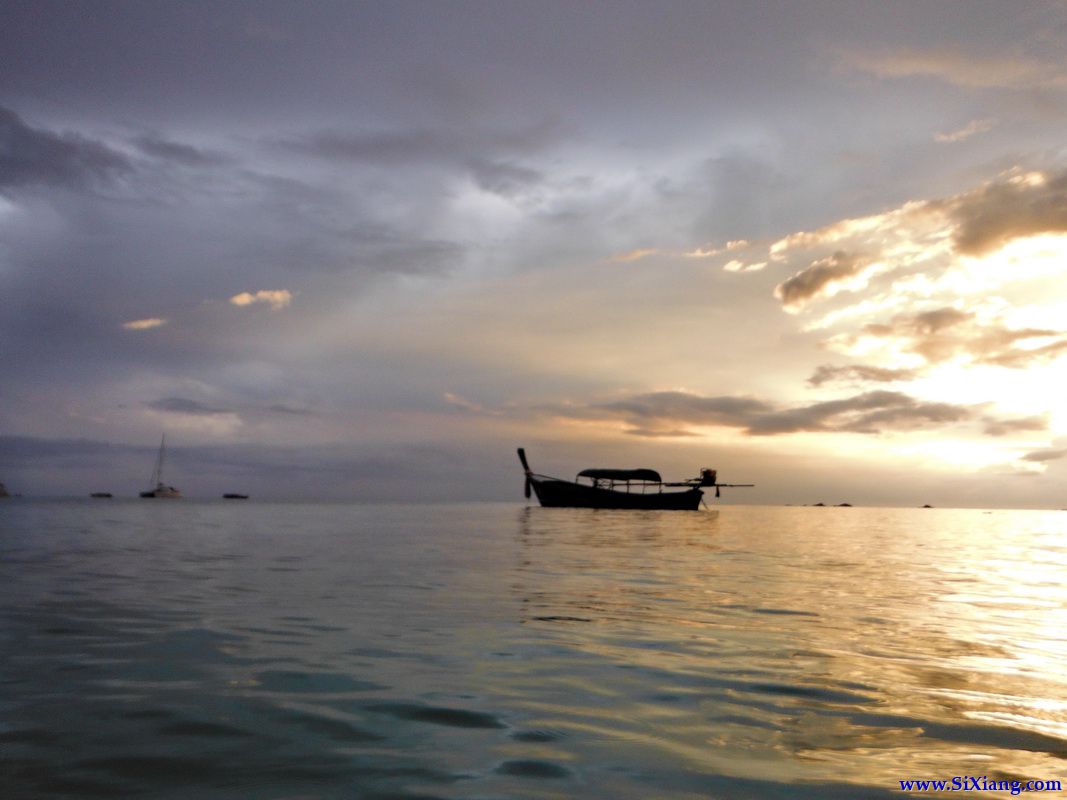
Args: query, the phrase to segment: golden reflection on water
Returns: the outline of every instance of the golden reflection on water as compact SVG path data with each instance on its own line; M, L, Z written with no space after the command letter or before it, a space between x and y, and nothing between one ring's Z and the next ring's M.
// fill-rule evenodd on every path
M1062 779L1067 751L1067 592L1064 585L1066 513L900 509L725 507L713 514L523 509L517 520L520 559L513 583L526 635L514 644L537 654L491 676L493 688L532 716L530 724L572 732L591 749L616 748L619 763L647 763L651 754L697 772L791 783L840 781L891 790L908 777L949 778L969 774Z

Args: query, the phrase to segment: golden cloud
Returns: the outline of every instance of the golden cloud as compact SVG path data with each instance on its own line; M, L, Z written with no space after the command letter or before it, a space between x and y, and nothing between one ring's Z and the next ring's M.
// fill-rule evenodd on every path
M269 304L272 310L280 310L290 305L292 298L292 294L289 290L284 289L280 290L259 290L255 293L243 292L229 298L229 302L236 306L243 307L259 303Z
M772 243L767 252L770 262L799 267L795 273L776 287L775 294L789 311L799 311L816 299L830 298L846 288L854 292L871 286L890 293L905 292L928 298L938 288L931 283L962 269L967 258L983 258L1014 243L1045 235L1067 234L1067 170L1051 173L1014 169L974 189L950 197L925 201L912 201L885 213L835 222L816 230L795 232ZM1000 276L993 267L972 272L981 273L982 291L1012 278L1006 271ZM974 273L966 279L974 282Z
M160 318L145 318L147 319L134 320L122 323L122 327L127 330L146 330L156 328L167 324L167 320Z

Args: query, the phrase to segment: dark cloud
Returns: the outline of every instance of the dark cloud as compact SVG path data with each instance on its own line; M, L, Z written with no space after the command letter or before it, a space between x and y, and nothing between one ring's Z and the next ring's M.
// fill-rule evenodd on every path
M912 334L919 336L932 334L971 320L975 317L973 313L963 311L950 307L945 307L925 312L921 312L909 317L901 318L902 325L906 326Z
M220 153L204 150L154 134L144 134L134 139L133 144L144 153L154 158L193 168L218 166L226 163L231 160L226 156Z
M779 408L759 399L747 397L708 397L682 392L662 392L640 395L622 401L550 409L560 416L621 419L631 426L633 434L644 436L688 435L687 426L709 425L737 428L752 436L766 436L800 432L844 432L874 434L889 430L906 430L947 425L975 419L975 408L968 406L922 401L904 393L885 391L874 391L846 398L790 408Z
M1011 419L988 419L984 429L985 433L992 436L1002 436L1019 433L1048 430L1049 420L1047 414L1028 417Z
M799 306L809 299L819 294L829 286L856 276L870 263L868 258L840 251L816 261L777 286L774 295L787 307Z
M80 188L130 170L132 166L124 156L103 144L74 133L59 134L28 126L17 113L0 105L0 188L42 184L72 188Z
M214 416L228 414L254 414L258 413L277 414L298 417L311 417L317 415L313 411L280 403L263 406L255 404L248 404L236 405L232 408L213 406L188 398L171 396L145 403L145 406L154 410L197 416Z
M411 232L407 233L382 224L365 223L336 231L337 242L340 246L339 259L335 261L321 261L319 265L333 264L338 269L360 268L373 273L432 274L446 272L460 263L465 251L461 244L453 241L423 238Z
M908 369L897 369L863 365L849 365L845 366L819 365L807 382L813 386L820 386L826 383L838 381L847 382L881 382L886 383L913 380L917 375L919 371Z
M828 401L769 414L751 421L747 432L754 435L766 435L808 431L847 432L874 434L887 430L909 430L923 427L938 426L965 421L973 418L973 410L966 406L922 401L901 392L875 391L840 400Z
M564 133L556 120L546 120L534 124L495 128L472 124L466 127L326 130L275 140L274 145L290 151L331 161L360 163L385 166L407 165L416 162L467 163L478 164L491 163L496 159L506 159L510 156L536 153L560 139Z
M1067 457L1067 449L1042 449L1044 450L1033 451L1022 456L1023 460L1031 462L1042 463Z
M540 171L506 162L499 162L481 158L474 158L467 163L476 184L483 190L507 197L515 196L544 180L544 175Z
M401 130L381 132L323 132L278 142L281 146L300 153L328 160L368 162L378 164L405 164L419 160L449 158L462 146L460 138L453 134L422 130L408 131Z
M233 413L230 409L212 407L188 398L176 397L167 397L145 403L147 407L155 410L200 416L209 416Z
M866 336L897 340L904 350L921 356L929 363L939 363L964 355L973 363L1020 368L1039 362L1055 358L1067 351L1067 336L1062 331L1032 328L1013 329L999 324L980 322L975 314L950 307L944 307L920 313L895 315L889 322L868 324L861 329ZM1034 346L1035 340L1054 339L1050 343ZM1020 347L1020 343L1030 343L1025 347Z
M299 416L315 416L314 412L306 409L292 407L282 404L274 404L267 407L265 410L272 413Z
M630 420L674 420L697 424L734 426L745 425L743 421L772 411L771 406L764 402L753 398L735 397L704 397L683 392L659 392L637 396L627 400L611 402L592 406L593 410L606 412L611 415L624 417Z
M988 184L980 189L949 201L948 209L955 226L954 243L959 252L968 255L981 255L1002 246L1013 239L1039 234L1067 232L1067 171L1031 179L1017 175Z
M696 432L683 429L634 428L629 428L624 432L628 435L647 438L671 438L688 437L697 436Z
M1054 359L1067 352L1067 338L1061 338L1058 340L1042 346L1023 349L1013 349L990 354L981 359L981 363L1014 368L1024 368L1042 361ZM1051 334L1044 332L1035 332L1027 336L1019 336L1020 339L1035 337L1043 337Z

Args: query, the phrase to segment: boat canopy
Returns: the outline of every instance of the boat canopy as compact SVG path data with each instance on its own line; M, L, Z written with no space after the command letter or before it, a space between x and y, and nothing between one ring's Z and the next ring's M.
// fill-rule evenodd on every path
M662 479L659 473L651 469L621 469L589 468L578 473L579 478L584 477L596 480L629 481L643 481L661 483Z

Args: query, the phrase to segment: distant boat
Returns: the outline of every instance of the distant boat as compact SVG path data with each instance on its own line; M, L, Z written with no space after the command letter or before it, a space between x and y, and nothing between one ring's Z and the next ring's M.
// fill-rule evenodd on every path
M6 488L3 483L0 483L0 498L6 498L11 496Z
M148 490L140 493L140 498L159 498L174 499L181 498L181 494L179 490L172 486L167 486L163 481L163 469L165 449L165 433L162 438L160 447L150 483L154 484L154 488Z
M244 494L232 493L227 493L223 495L223 499L248 499L249 495Z
M90 498L112 498L112 494L108 492L95 492L90 494Z
M702 469L699 477L680 482L665 483L658 472L650 469L611 469L597 468L581 470L573 482L534 473L530 468L523 448L518 448L518 455L526 476L524 494L529 499L532 490L543 507L666 510L697 510L703 497L702 487L714 487L718 498L720 487L751 486L751 484L719 484L715 469ZM665 487L680 487L682 491L664 491ZM582 478L590 482L581 484Z

